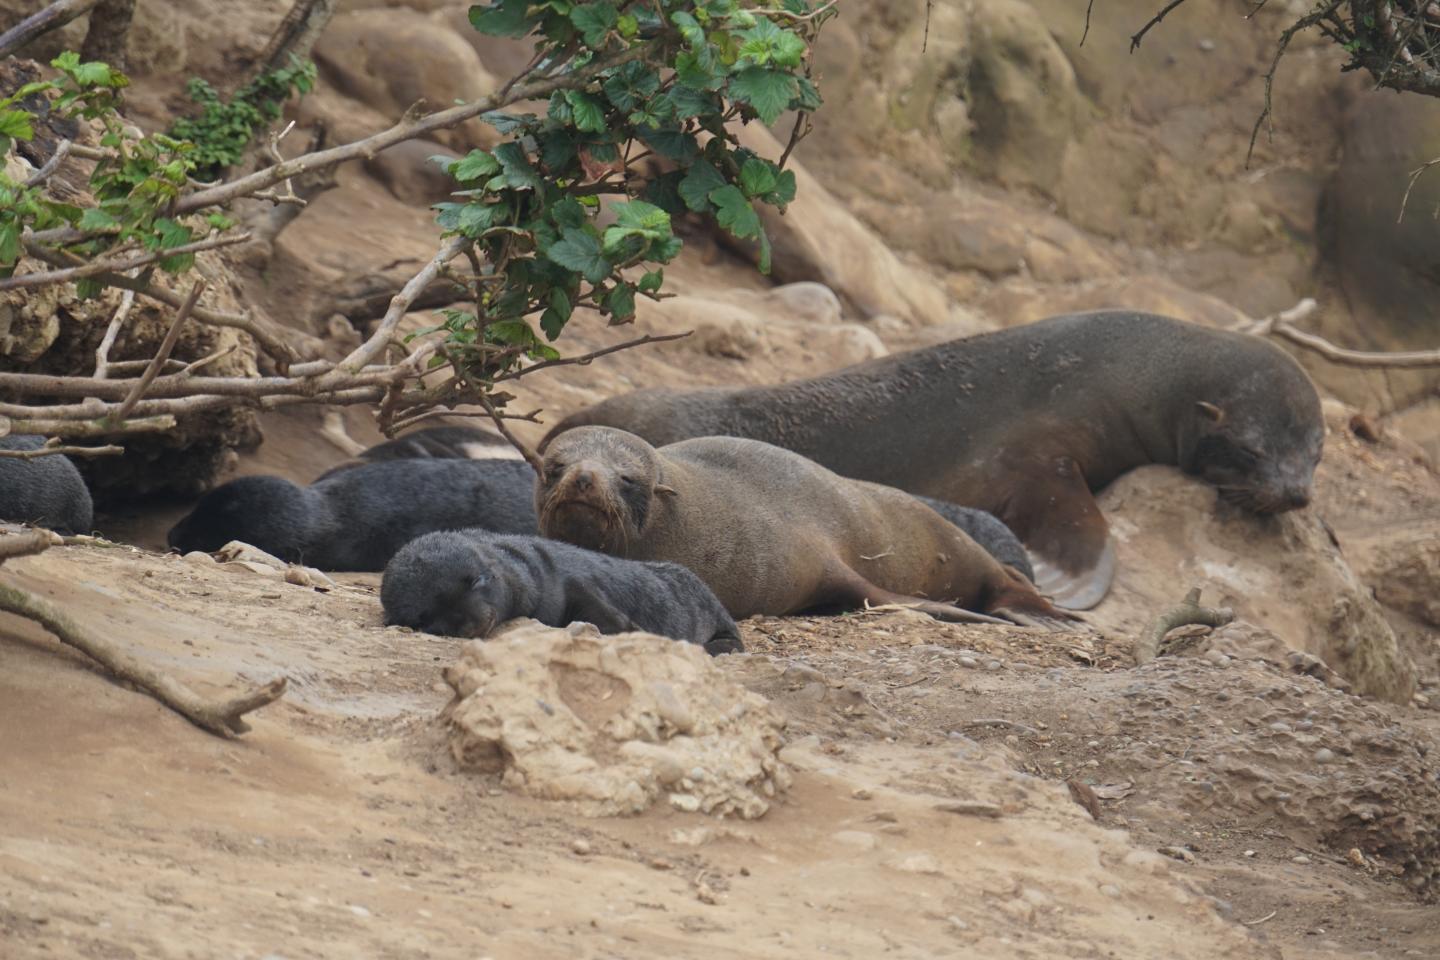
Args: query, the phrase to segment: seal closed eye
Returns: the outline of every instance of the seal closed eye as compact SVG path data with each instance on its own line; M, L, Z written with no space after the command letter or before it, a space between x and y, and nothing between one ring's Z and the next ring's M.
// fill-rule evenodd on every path
M689 390L644 390L608 400L561 421L541 445L546 450L573 426L606 425L628 430L659 446L711 434L746 437L786 447L840 474L991 512L1019 536L1034 559L1038 586L1064 606L1083 610L1102 600L1114 576L1114 553L1107 526L1093 495L1122 474L1145 463L1172 464L1215 485L1227 501L1266 514L1305 506L1325 436L1318 394L1299 364L1279 347L1255 336L1212 329L1153 314L1112 310L1068 315L861 363L823 376L769 387Z
M543 535L628 559L677 562L697 574L736 619L757 614L781 615L819 607L904 603L947 621L1057 624L1073 617L1052 607L1021 574L997 561L959 528L910 495L886 486L843 478L794 453L757 441L727 437L702 437L656 449L637 436L613 428L581 426L556 438L546 451L544 479L536 488L537 513Z

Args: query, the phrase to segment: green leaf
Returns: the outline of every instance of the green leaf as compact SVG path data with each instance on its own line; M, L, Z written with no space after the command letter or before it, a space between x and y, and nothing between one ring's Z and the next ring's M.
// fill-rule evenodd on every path
M506 37L524 37L531 31L536 18L529 15L529 0L500 0L487 8L477 5L469 7L469 18L472 25L477 31L493 36Z
M796 108L805 111L813 111L819 109L823 101L818 89L808 78L801 76L797 78L799 93Z
M652 293L658 291L662 286L664 277L662 268L648 272L642 276L637 285L638 291L644 293Z
M787 109L790 103L797 95L798 90L795 78L789 74L757 67L749 67L732 76L729 83L729 91L734 98L750 104L765 124L770 125Z
M571 316L573 308L570 300L564 289L556 287L551 289L549 297L549 305L542 315L540 321L541 328L548 340L553 341L558 337Z
M603 133L606 129L603 105L594 97L581 91L571 89L563 91L565 98L571 108L576 128L584 132Z
M32 114L22 110L0 110L0 134L15 139L28 141L33 138Z
M763 65L769 61L782 31L771 20L759 18L753 28L741 31L740 36L742 42L738 54L752 64Z
M611 209L617 216L616 226L639 232L645 235L658 237L669 234L671 227L670 215L655 205L639 200L612 204Z
M563 228L569 227L574 228L582 227L589 219L585 209L574 197L566 196L550 208L550 216L554 223Z
M783 208L794 200L797 191L796 176L792 170L784 170L778 175L776 188L765 197L765 201Z
M626 39L632 39L638 34L639 26L637 18L629 13L618 16L616 28L620 35Z
M682 38L692 49L698 49L706 46L706 38L704 30L693 15L684 11L677 11L671 15L671 22L679 29Z
M493 341L515 346L528 346L537 339L533 331L523 319L508 319L490 323L485 329L486 339Z
M686 206L694 212L707 212L711 207L710 194L718 188L726 185L726 181L712 165L707 162L702 161L693 164L679 185L678 191Z
M474 149L460 159L449 164L446 171L458 181L469 182L495 175L501 171L501 165L495 158L485 151Z
M682 120L717 111L716 97L712 94L680 84L671 86L663 96L663 102L674 114L675 119Z
M493 156L499 162L502 172L486 185L491 189L511 188L537 190L543 189L543 182L538 173L530 163L523 148L519 143L512 141L501 144L494 149Z
M617 26L618 14L614 6L608 2L582 4L573 8L569 15L571 21L581 33L587 45L591 47L599 47L603 44L605 36L609 31Z
M105 210L98 208L89 208L84 211L77 226L81 231L99 231L119 227L119 221Z
M605 309L612 314L612 323L630 320L635 316L635 297L636 287L632 284L623 282L616 285L606 296L604 300Z
M758 262L758 268L762 274L768 275L771 270L772 249L768 234L762 228L759 233L760 248Z
M20 235L20 223L16 221L9 221L0 226L0 264L7 265L12 265L17 262L21 252Z
M740 178L742 190L748 198L761 197L774 191L777 185L776 169L773 164L758 158L746 159L741 169Z
M458 233L471 238L477 238L482 234L504 220L508 211L507 205L502 203L485 204L477 203L456 204L447 202L434 205L439 212L436 222L447 231Z
M563 239L549 247L545 252L546 257L561 266L579 273L593 284L599 283L609 276L612 268L610 262L602 255L600 241L586 230L575 228L567 228L562 232Z
M683 249L683 241L678 237L672 235L660 241L652 242L647 253L648 259L661 263L668 263Z
M639 138L659 154L669 159L687 163L698 155L699 147L694 135L674 126L664 126L653 129L637 131Z
M98 296L104 288L104 284L99 281L92 278L87 277L76 280L75 285L76 294L82 300L87 300L92 299Z
M733 185L725 185L711 192L708 199L716 205L716 219L721 226L734 236L741 239L757 238L762 228L758 216L740 189Z
M112 70L108 65L102 62L87 62L77 67L72 74L77 84L84 86L123 86L128 84L117 82L124 79L122 75L116 73L112 75Z
M189 243L194 235L191 228L168 218L158 218L154 224L160 249L169 249Z
M628 112L643 104L659 89L660 79L657 73L642 63L633 62L624 65L603 83L603 88L606 96L619 110Z
M725 76L728 72L727 68L716 59L713 49L707 46L695 52L687 51L677 54L674 65L677 77L681 83L697 90L717 90L723 84Z

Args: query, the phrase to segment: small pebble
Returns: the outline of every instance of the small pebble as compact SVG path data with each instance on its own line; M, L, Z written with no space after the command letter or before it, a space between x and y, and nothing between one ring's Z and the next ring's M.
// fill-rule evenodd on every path
M996 659L991 659L986 661L984 665L986 670L991 671L997 671L1002 668L1002 664L1000 660Z
M1287 733L1291 731L1291 728L1289 724L1282 722L1274 722L1269 725L1270 730L1276 733Z
M350 912L356 916L362 918L367 918L372 915L370 911L362 906L356 905L350 905L349 908Z
M578 855L584 856L588 855L593 851L590 843L582 838L576 838L571 845L572 851Z
M1295 725L1295 730L1302 732L1307 732L1313 729L1314 725L1313 721L1307 719L1299 721Z
M873 798L873 794L870 790L863 788L858 788L853 790L851 795L853 799L865 801Z
M1248 858L1252 858L1256 856L1256 851L1252 850L1246 850L1242 855Z
M1117 899L1122 895L1120 890L1115 884L1104 884L1099 887L1099 891L1104 895L1108 897Z
M1216 42L1208 38L1200 38L1197 42L1197 47L1203 52L1213 52L1216 48Z
M1314 762L1318 764L1328 764L1334 762L1336 758L1335 753L1328 748L1322 748L1315 751L1313 758Z
M1310 857L1302 854L1292 857L1292 862L1298 864L1308 864L1312 862Z
M979 667L979 661L973 657L967 656L961 656L958 661L961 666L970 669L975 669Z

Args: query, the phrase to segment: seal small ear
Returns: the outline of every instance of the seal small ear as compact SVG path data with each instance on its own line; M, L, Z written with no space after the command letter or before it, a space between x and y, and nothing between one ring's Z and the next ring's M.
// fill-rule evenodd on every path
M1197 408L1216 425L1222 424L1225 420L1226 416L1225 411L1220 407L1205 401L1197 401Z
M672 496L678 496L677 491L671 487L663 484L656 484L653 488L654 493Z

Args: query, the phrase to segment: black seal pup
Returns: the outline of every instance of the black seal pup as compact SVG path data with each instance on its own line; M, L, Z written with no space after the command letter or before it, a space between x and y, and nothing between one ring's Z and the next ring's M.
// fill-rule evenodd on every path
M429 532L478 527L502 533L533 534L537 528L533 504L534 472L524 461L488 460L411 459L386 461L346 469L304 488L274 476L241 477L205 494L191 513L170 530L167 543L176 551L215 551L231 540L241 540L285 560L334 571L381 571L392 556L409 541Z
M484 638L500 623L522 615L559 628L576 621L592 622L603 634L644 631L702 645L712 654L743 651L738 629L715 595L693 572L677 564L625 560L539 537L497 535L481 529L428 533L405 546L388 562L382 579L381 598L387 624L407 626L442 635Z
M1106 523L1092 495L1120 475L1146 463L1174 465L1215 485L1223 497L1257 513L1282 512L1307 505L1325 434L1317 391L1299 364L1279 347L1253 335L1216 330L1154 314L1112 310L1068 315L864 362L823 376L770 387L644 390L608 400L563 420L545 442L578 425L597 424L626 429L659 446L699 436L726 435L762 440L799 453L839 473L986 510L1013 530L1031 552L1040 588L1065 606L1083 610L1101 601L1114 577L1114 554Z
M1013 622L1056 626L1073 616L1057 610L1017 571L998 562L962 531L915 498L891 487L844 478L790 451L754 440L706 436L657 449L637 436L609 427L580 427L557 436L548 446L535 496L542 534L626 558L678 562L693 571L712 589L732 616L781 615L819 607L901 603L956 622Z
M0 519L16 523L27 523L68 534L87 534L93 529L93 503L86 484L74 464L64 454L52 454L30 459L0 456ZM22 451L39 450L45 445L45 437L31 435L11 435L0 438L0 449Z

